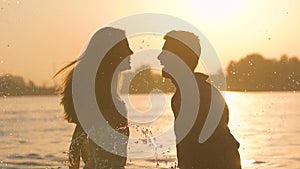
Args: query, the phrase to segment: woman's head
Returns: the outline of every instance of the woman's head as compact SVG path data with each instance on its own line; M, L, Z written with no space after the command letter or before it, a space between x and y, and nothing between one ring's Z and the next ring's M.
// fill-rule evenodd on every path
M78 62L79 62L87 57L97 57L101 52L106 51L106 53L104 57L99 65L98 72L104 72L108 76L112 76L112 74L116 68L124 59L128 60L123 70L130 68L129 56L133 53L129 47L128 41L125 34L125 31L118 29L110 27L106 27L97 31L92 37L83 53L80 58L72 62L57 72L54 76L55 76L69 69L66 73L62 84L60 88L61 102L64 108L65 114L65 119L69 122L73 122L78 123L77 115L76 115L73 103L72 90L72 86L73 72Z
M124 39L119 42L113 45L105 55L100 64L99 65L98 71L104 71L107 73L113 73L119 65L121 66L118 70L118 71L122 71L130 69L130 55L134 54L133 53L131 49L129 47L128 40L126 39ZM123 61L124 61L122 65L119 64Z

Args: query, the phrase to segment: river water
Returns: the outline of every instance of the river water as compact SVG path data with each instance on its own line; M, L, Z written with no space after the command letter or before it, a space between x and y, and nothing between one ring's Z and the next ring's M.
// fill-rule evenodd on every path
M240 143L240 152L244 169L268 168L280 169L279 168L300 169L300 92L249 92L245 93L235 92L224 92L223 94L226 100L230 110L230 121L229 125L233 134ZM0 99L0 168L68 168L67 153L73 130L75 126L64 121L62 108L59 105L59 98L56 96L36 96L34 97L9 97ZM165 96L165 102L157 101L162 99L154 99L161 96L153 96L153 99L145 95L130 96L132 108L128 108L129 112L129 119L131 119L131 137L137 139L128 144L129 157L126 168L131 169L158 168L169 168L175 165L176 161L175 141L174 133L170 132L168 137L164 139L155 138L171 130L173 123L173 117L169 103L170 95ZM147 140L145 135L150 136L155 140ZM136 123L136 121L145 122L145 125Z

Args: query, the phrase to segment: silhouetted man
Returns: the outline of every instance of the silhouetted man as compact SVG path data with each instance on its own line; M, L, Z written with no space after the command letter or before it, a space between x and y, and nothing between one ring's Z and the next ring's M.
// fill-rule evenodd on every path
M192 33L183 31L171 31L165 35L164 39L166 40L163 47L163 50L158 57L164 67L162 74L165 78L170 78L176 87L176 91L172 99L171 104L175 119L177 118L180 110L181 102L181 92L178 85L173 77L165 71L171 66L174 66L172 61L165 56L171 53L170 52L180 58L188 67L192 71L197 82L197 85L199 89L200 101L199 105L200 105L196 120L188 134L177 144L177 155L179 167L182 169L193 169L191 168L200 169L241 169L240 160L240 156L238 150L239 144L230 132L228 127L229 111L227 106L222 96L213 85L207 82L208 76L201 73L195 73L194 71L197 65L201 51L200 43L198 37ZM218 104L222 104L224 108L222 113L222 117L216 129L206 142L202 143L199 142L199 137L211 106L211 102L216 101L211 98L217 98ZM176 141L179 139L179 129L184 126L176 126L175 122L175 129ZM183 111L183 116L188 116L190 112ZM216 97L212 97L212 90L216 91ZM178 68L178 73L180 73L180 68ZM186 124L190 122L187 121Z

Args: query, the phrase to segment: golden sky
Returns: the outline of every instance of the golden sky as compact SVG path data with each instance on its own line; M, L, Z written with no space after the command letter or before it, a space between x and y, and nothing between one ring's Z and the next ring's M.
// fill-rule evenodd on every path
M113 21L123 17L135 14L148 12L168 14L183 19L197 27L211 42L218 54L224 69L230 60L236 60L251 53L260 53L266 57L271 58L279 58L282 54L286 54L290 56L300 56L300 1L296 0L238 0L234 1L214 0L205 1L197 0L183 0L179 1L171 0L106 0L18 0L0 0L0 74L9 73L22 76L32 80L39 84L52 84L52 76L55 71L68 62L77 58L90 37L96 30Z

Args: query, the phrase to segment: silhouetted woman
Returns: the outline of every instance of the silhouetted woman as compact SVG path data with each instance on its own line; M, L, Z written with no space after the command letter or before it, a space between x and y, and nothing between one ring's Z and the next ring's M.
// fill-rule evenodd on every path
M76 169L74 168L79 168L80 155L85 163L84 169L96 168L97 169L122 169L126 164L127 157L110 152L98 145L89 137L83 129L78 119L73 105L72 88L73 71L81 60L85 59L87 57L96 57L100 48L106 46L113 40L119 39L118 43L114 44L107 52L99 65L95 81L95 92L96 98L99 108L108 124L116 131L128 137L129 133L127 117L127 111L124 103L120 98L117 92L117 85L112 85L113 77L119 78L117 76L113 76L115 72L119 75L121 71L131 68L130 67L129 57L132 53L123 30L122 30L109 27L98 30L92 37L86 49L78 60L71 63L59 71L56 75L68 69L71 69L66 76L60 92L61 98L61 104L63 105L65 113L65 119L69 122L76 123L76 127L74 131L69 150L69 161L70 163L69 168ZM127 153L127 147L128 139L124 140L119 140L112 138L114 137L107 136L110 140L110 144L115 145L124 152ZM116 69L123 60L125 63L123 67ZM115 104L119 106L117 110ZM90 112L86 112L87 117Z

